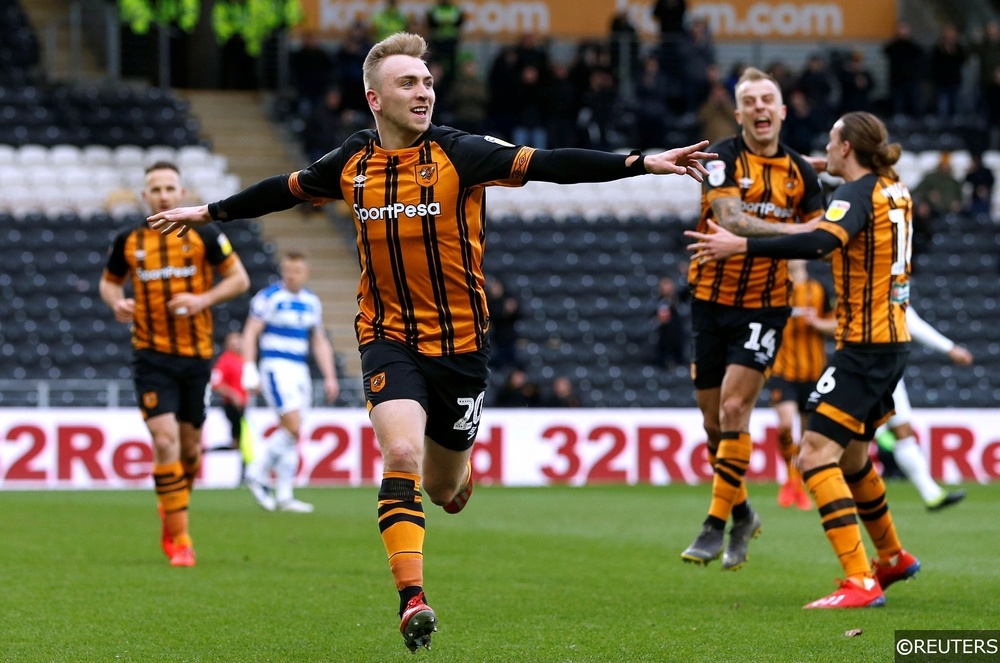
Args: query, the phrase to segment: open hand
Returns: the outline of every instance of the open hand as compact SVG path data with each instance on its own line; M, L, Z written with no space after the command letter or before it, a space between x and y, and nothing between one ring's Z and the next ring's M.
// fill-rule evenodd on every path
M701 151L710 144L707 139L695 144L669 150L657 154L645 156L644 165L648 172L656 174L672 174L687 175L700 182L709 174L700 160L718 158L718 153Z
M722 260L746 252L747 239L734 234L712 221L708 219L709 232L703 233L692 230L685 231L685 235L695 240L692 244L688 245L687 250L693 253L693 259L699 262L707 262L713 260Z
M183 237L191 228L208 224L213 220L209 214L207 205L177 208L160 212L146 218L152 229L159 229L164 235L176 231L177 237Z

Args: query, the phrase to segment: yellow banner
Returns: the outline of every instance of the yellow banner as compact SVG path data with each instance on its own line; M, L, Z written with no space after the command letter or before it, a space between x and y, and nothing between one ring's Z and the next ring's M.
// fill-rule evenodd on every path
M790 41L888 40L892 35L897 16L897 0L688 0L689 18L706 17L716 41L745 41L749 40ZM467 38L509 41L524 33L568 39L604 38L608 35L611 18L619 10L625 10L644 40L656 39L658 27L651 15L652 0L460 0L465 16L463 35ZM368 23L372 14L384 5L384 0L301 0L307 17L303 29L317 32L323 38L334 39L340 37L355 22ZM404 14L422 20L434 0L400 0L398 6Z

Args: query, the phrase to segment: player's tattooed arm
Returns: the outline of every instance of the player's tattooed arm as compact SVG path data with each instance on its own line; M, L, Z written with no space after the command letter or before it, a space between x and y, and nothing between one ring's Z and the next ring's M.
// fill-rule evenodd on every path
M719 225L733 233L742 237L769 237L803 232L803 229L796 224L770 222L764 219L747 214L742 210L742 202L737 196L729 196L716 199L711 203L714 219Z
M715 199L711 204L712 209L716 222L724 228L737 235L744 237L763 237L776 235L775 226L782 225L769 222L763 219L751 216L743 212L741 200L737 197L731 196Z

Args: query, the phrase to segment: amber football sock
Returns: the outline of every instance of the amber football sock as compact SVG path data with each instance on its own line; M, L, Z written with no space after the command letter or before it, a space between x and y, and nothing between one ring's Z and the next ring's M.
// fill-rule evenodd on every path
M803 478L807 487L811 493L819 511L824 531L838 557L847 578L858 578L871 577L869 563L856 518L856 507L840 467L834 463L815 468L803 473Z
M845 478L857 507L858 514L877 550L878 557L882 560L890 559L902 549L886 499L885 485L881 477L875 469L869 458L862 470Z
M378 496L378 521L381 534L396 587L400 594L401 605L421 590L423 583L423 555L422 550L425 534L425 521L419 485L420 475L397 472L384 472Z
M190 494L182 465L178 460L172 463L154 465L153 474L155 488L160 505L163 507L165 523L176 543L182 543L188 536L188 510ZM190 546L190 538L186 539Z
M727 431L722 433L714 469L712 488L712 499L709 511L709 518L725 523L731 515L734 504L741 504L746 501L747 495L744 483L744 478L749 464L751 449L750 436L736 431Z

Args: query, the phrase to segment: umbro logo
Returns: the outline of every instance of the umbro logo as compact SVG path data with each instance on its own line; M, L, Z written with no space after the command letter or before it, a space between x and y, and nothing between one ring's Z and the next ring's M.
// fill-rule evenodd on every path
M739 179L738 184L741 189L749 189L753 185L754 181L753 179L745 177Z
M355 188L363 188L364 184L368 177L364 175L359 175L353 178Z

